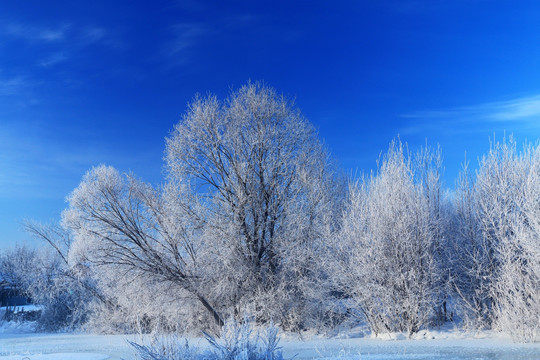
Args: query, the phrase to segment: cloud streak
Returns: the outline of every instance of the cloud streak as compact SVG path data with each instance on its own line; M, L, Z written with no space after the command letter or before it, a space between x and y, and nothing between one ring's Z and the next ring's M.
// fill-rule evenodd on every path
M413 134L419 132L427 127L434 128L444 128L449 131L472 131L482 128L497 128L504 127L508 130L529 128L540 129L540 95L529 96L494 102L483 103L475 105L435 110L424 110L401 115L400 117L408 120L411 122L408 126L401 130L403 134Z
M11 24L8 24L3 27L2 32L4 36L21 39L34 42L59 42L65 40L69 31L71 26L68 23L54 28L31 26L24 24Z
M44 59L40 62L40 65L44 67L49 67L63 62L69 59L68 55L65 52L61 51L60 52L54 53Z
M12 78L0 78L0 96L6 96L17 95L28 86L27 80L23 77L16 77Z
M486 103L470 106L459 107L443 110L433 110L421 111L400 115L404 118L431 119L449 119L451 118L464 120L471 120L509 122L527 122L540 119L540 95L518 98L503 101Z
M535 122L540 115L540 95L524 98L503 102L498 104L494 104L495 110L494 112L490 114L493 120L506 121L520 120L534 118Z
M164 44L162 53L166 58L174 60L168 66L172 67L185 65L192 60L194 47L202 42L206 36L208 36L211 32L210 28L203 23L184 23L182 24L177 24L171 27L170 32L171 30L172 39Z
M256 23L257 17L249 13L243 14L237 14L228 16L224 15L216 19L212 22L192 22L178 23L169 27L170 40L164 43L162 49L162 54L165 58L170 60L167 69L174 67L187 65L193 61L197 54L196 47L209 41L220 41L216 38L228 38L230 32L238 29L249 28L252 32Z
M122 48L122 43L111 34L107 29L97 26L77 26L67 23L53 27L30 25L22 23L9 23L4 25L0 25L0 40L9 41L25 42L36 49L37 65L44 67L50 67L70 60L73 56L91 46L98 45L116 49Z

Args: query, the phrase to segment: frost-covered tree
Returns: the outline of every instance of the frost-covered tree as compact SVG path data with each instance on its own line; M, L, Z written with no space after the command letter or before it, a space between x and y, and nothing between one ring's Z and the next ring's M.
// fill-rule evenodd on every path
M290 101L264 85L251 83L230 94L228 100L220 101L214 96L198 97L189 106L187 113L167 139L166 158L167 183L157 189L107 166L99 166L89 171L68 198L69 208L63 213L63 224L73 237L68 259L71 266L90 266L101 283L118 284L115 275L133 282L144 278L155 289L166 288L175 300L190 297L198 302L218 325L222 325L224 317L240 317L247 311L263 322L273 319L288 327L299 327L309 313L307 309L319 300L321 295L314 299L310 279L318 269L314 251L334 226L343 188L336 179L335 169L313 126L300 113ZM193 315L197 314L196 308L190 308ZM118 304L126 302L118 298Z
M246 314L259 323L276 322L285 329L328 328L350 318L363 320L375 334L405 330L409 335L431 325L439 325L456 312L468 327L501 329L521 340L539 340L540 334L540 146L527 145L519 153L513 140L493 144L474 177L465 165L454 192L446 197L441 183L442 158L440 149L424 148L412 156L399 140L392 142L376 173L351 183L348 191L312 125L304 119L291 100L260 84L247 84L222 101L213 96L197 97L166 140L165 163L166 180L156 187L104 165L91 169L67 199L69 204L62 217L62 228L28 224L28 231L51 245L55 257L43 256L30 252L12 255L10 263L27 293L49 309L50 327L64 327L88 320L87 325L100 331L196 331L220 328L229 317L241 322Z
M481 225L479 219L479 207L477 195L475 188L475 181L469 170L469 164L465 163L457 181L453 199L452 226L448 263L451 275L451 282L459 307L459 314L463 321L463 325L474 328L485 329L491 328L494 320L494 301L492 289L497 273L497 268L494 256L496 247L489 237L482 236Z
M441 309L444 303L444 280L441 264L441 248L445 239L441 213L440 172L440 152L425 150L413 158L398 140L391 144L388 152L382 160L377 173L353 186L351 190L347 209L343 218L343 225L332 250L335 254L336 263L333 275L338 289L353 305L353 310L360 312L374 334L385 332L406 331L411 334L432 323L442 316Z
M475 266L479 258L486 272L484 281L489 281L494 320L499 327L521 340L540 340L540 216L540 146L525 145L521 152L517 151L515 142L512 138L507 142L495 143L487 155L482 158L475 183L475 191L478 221L482 239L482 250L477 256L473 256L471 266Z
M465 167L460 176L454 200L452 279L462 309L461 314L469 325L482 328L498 328L521 340L538 340L540 333L540 244L538 230L540 174L540 148L526 143L522 151L518 151L514 139L493 143L488 153L482 157L474 179Z
M10 294L9 295L29 296L27 289L29 271L34 269L33 263L35 263L38 255L36 250L25 246L17 246L17 247L0 251L0 281L8 286ZM1 300L2 307L7 305Z
M73 234L74 240L70 248L68 260L72 266L83 266L87 264L96 267L98 280L107 283L109 279L119 275L128 279L144 278L151 282L156 281L170 284L172 291L180 296L183 292L187 292L197 299L219 325L223 324L221 317L202 291L202 285L205 281L199 258L201 224L197 214L197 199L190 195L181 184L169 184L158 190L128 175L122 175L112 167L100 166L89 171L77 189L68 197L69 207L63 214L63 225Z
M285 314L293 315L296 304L303 301L299 286L310 270L308 253L333 224L343 188L335 178L335 169L313 126L305 119L290 100L259 83L249 83L230 95L225 101L220 101L214 96L196 98L181 121L167 140L166 158L169 181L187 184L201 199L200 204L204 208L205 236L220 269L211 285L220 289L223 300L235 306L237 314L246 310L259 314L263 321L278 315L283 322ZM277 312L273 312L276 306L282 308Z

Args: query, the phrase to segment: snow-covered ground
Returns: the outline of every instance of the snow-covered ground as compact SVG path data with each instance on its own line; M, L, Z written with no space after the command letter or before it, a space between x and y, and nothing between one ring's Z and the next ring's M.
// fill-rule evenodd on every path
M375 339L367 337L357 338L333 338L313 337L307 340L299 340L287 335L280 343L285 357L299 360L308 359L367 359L372 360L405 359L426 360L430 359L509 360L540 359L540 344L515 344L510 339L491 333L470 334L461 332L446 332L428 332L418 335L416 339L406 339L401 335L395 334L384 339ZM25 333L24 328L6 327L4 323L0 332L0 360L52 360L79 359L83 360L134 359L133 352L126 340L140 341L139 336L113 335L63 334L47 334ZM200 345L206 341L196 338L193 342Z
M0 335L0 359L25 360L79 359L88 360L117 359L129 359L133 358L133 354L127 341L127 339L135 340L135 338L122 335L106 335L68 334L8 334L4 333Z

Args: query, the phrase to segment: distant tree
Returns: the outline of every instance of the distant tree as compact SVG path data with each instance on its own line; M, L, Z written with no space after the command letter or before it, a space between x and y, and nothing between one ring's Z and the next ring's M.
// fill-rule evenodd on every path
M27 289L27 281L28 283L27 271L33 267L33 263L37 257L37 253L35 250L25 246L17 246L16 248L0 250L0 306L5 306L9 305L9 300L13 297L29 297Z

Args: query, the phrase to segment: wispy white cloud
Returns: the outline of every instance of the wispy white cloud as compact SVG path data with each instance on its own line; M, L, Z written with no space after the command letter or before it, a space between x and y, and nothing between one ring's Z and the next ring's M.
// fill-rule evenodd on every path
M402 118L414 120L415 119L423 123L420 125L418 123L412 124L403 129L403 133L414 133L418 132L425 127L424 122L429 122L430 127L452 125L500 126L509 126L512 128L536 127L540 128L540 95L532 95L534 96L521 97L512 99L493 102L483 103L475 105L435 110L424 110L401 115Z
M40 80L33 78L35 77L19 74L13 74L3 73L0 69L0 111L3 115L0 119L0 125L8 121L8 115L17 111L38 105L41 102L35 91L42 83Z
M61 51L54 53L47 57L43 59L40 63L41 66L45 67L49 67L63 62L69 59L69 56L64 51Z
M170 60L168 67L182 66L192 62L196 55L196 47L207 41L211 41L213 36L214 37L236 28L252 28L257 19L255 15L247 13L241 14L225 15L211 22L195 22L179 23L174 25L169 28L171 39L163 44L163 48L162 55Z
M19 93L26 88L28 84L27 80L23 77L3 78L0 77L0 96L4 96L15 95Z
M491 114L491 118L495 120L505 121L522 120L527 119L536 121L540 120L540 94L535 96L516 99L499 103L492 104L495 111Z
M7 23L0 26L0 40L6 41L13 40L26 42L31 46L42 46L36 51L37 65L44 67L50 67L70 60L79 52L83 51L88 47L94 45L99 45L117 49L121 48L121 41L105 28L93 25L81 26L66 23L54 26L42 26L30 25L23 23Z
M65 35L65 29L58 29L54 30L44 30L39 33L38 36L39 39L47 41L59 41L64 39Z
M79 47L83 48L92 45L98 45L110 48L110 49L121 50L125 49L126 43L122 41L117 31L98 26L92 26L87 26L80 28L76 35L75 34L76 41L79 45Z
M3 26L0 30L3 35L35 42L35 41L46 42L57 42L62 41L67 38L67 34L71 27L69 24L65 24L55 27L46 27L32 26L20 23L10 23Z
M6 37L34 42L53 43L70 43L77 46L84 46L97 43L108 44L112 44L110 31L102 27L92 25L84 26L76 26L72 24L67 24L58 25L54 27L38 26L21 23L9 23L0 27L0 35Z
M82 29L81 33L82 37L83 38L87 40L87 42L92 43L98 42L106 38L107 34L107 31L103 28L99 27L87 27L83 29Z
M196 23L190 23L188 24L178 24L173 26L173 30L175 37L171 44L170 49L172 55L182 52L198 43L201 37L207 34L208 30L205 25Z
M171 27L172 39L168 42L165 43L163 50L164 55L173 60L172 65L175 66L184 65L189 62L192 58L193 53L192 52L194 47L204 41L204 37L211 33L211 29L203 23L183 23L181 24L177 24Z

